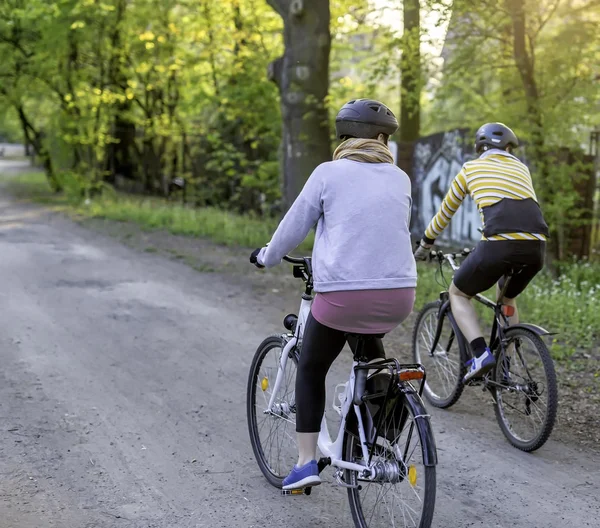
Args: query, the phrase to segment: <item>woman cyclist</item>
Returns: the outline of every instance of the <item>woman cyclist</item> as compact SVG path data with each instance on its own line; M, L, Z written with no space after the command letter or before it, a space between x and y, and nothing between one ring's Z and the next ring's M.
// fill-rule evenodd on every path
M310 176L303 189L279 225L268 245L253 252L249 260L259 267L271 267L281 262L282 258L301 243L316 224L316 232L313 253L314 288L316 295L304 331L302 349L297 369L296 388L296 426L299 455L297 463L283 482L283 489L294 489L321 484L316 459L317 441L325 405L325 380L328 370L346 343L346 333L361 334L381 334L389 332L409 316L414 304L416 281L416 265L412 252L409 229L411 202L411 185L408 176L396 166L388 145L388 137L398 129L398 123L392 112L382 103L366 99L356 99L345 104L336 116L336 135L342 142L334 152L333 161L319 165ZM376 338L365 341L365 356L371 360L385 357L381 340ZM350 344L353 348L357 345L352 338Z
M495 360L483 336L471 298L498 283L498 290L502 287L503 277L513 269L520 268L518 273L512 278L502 302L514 308L515 312L510 319L511 324L518 322L515 299L543 267L548 227L545 222L537 200L528 168L510 153L518 146L518 139L512 130L501 123L487 123L476 132L475 150L480 155L478 159L465 163L453 182L436 215L428 226L415 254L416 260L425 260L429 255L431 246L446 227L466 196L471 195L481 214L484 227L482 240L456 273L449 290L452 312L461 331L470 344L473 354L467 365L469 369L463 381L481 377L495 366Z

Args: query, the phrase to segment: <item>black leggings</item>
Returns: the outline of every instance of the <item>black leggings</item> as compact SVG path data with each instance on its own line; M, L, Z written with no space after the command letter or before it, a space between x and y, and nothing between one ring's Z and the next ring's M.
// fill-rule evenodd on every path
M330 328L321 324L309 313L303 336L303 342L297 370L296 385L296 393L297 415L296 431L302 433L316 433L320 431L320 427L325 408L326 391L325 382L326 376L329 369L342 350L346 342L345 332ZM381 339L377 338L364 341L364 355L368 361L379 358L386 358ZM356 349L357 343L355 338L349 338L348 341L353 353Z

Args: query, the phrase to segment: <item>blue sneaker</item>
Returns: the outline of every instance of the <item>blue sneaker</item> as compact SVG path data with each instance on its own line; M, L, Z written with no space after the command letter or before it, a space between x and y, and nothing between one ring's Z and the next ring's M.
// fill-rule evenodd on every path
M283 481L283 490L287 490L300 489L311 486L316 486L322 483L319 474L317 460L313 460L308 463L300 467L295 465L291 472Z
M466 363L468 371L462 382L466 382L475 378L481 378L488 372L495 367L496 363L495 359L489 348L486 348L485 352L480 357L473 358Z

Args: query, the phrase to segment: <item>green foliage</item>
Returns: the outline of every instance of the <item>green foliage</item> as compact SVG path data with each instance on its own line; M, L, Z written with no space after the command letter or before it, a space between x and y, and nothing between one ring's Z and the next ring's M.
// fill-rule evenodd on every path
M598 71L594 66L600 58L600 35L597 30L600 19L600 9L594 0L583 0L576 2L557 2L553 0L504 0L492 10L488 2L476 2L472 0L456 0L447 12L449 27L444 49L445 60L440 83L428 113L428 128L433 131L460 126L476 127L486 121L497 120L510 124L522 139L531 140L537 124L528 119L527 82L521 78L515 54L514 5L522 5L524 9L526 51L532 60L533 80L536 84L545 142L550 145L577 147L586 140L589 128L600 123L600 118L597 111L600 95L597 79Z
M553 193L551 197L544 202L544 215L551 228L555 239L553 242L556 247L556 252L560 259L564 259L569 253L569 247L573 240L582 234L572 231L578 227L591 223L592 215L591 211L582 205L582 199L587 195L588 180L593 174L593 165L579 160L568 163L557 160L555 155L552 153L547 156L554 162L549 164L545 178Z
M85 194L97 192L98 182L113 179L115 172L139 181L147 192L163 194L174 176L184 176L192 185L197 182L223 205L257 207L261 193L276 197L278 184L270 178L268 192L258 182L266 182L269 168L276 159L279 130L277 90L266 78L267 64L281 52L280 18L260 0L231 0L218 4L168 0L109 0L98 2L91 0L32 1L9 0L0 7L0 53L7 58L0 66L0 109L21 109L23 117L22 128L27 128L39 151L48 149L52 163L79 175ZM225 170L217 164L222 160L233 161ZM243 182L253 183L244 192Z
M22 135L17 116L12 107L4 107L0 106L0 142L7 141L5 142L16 143L23 141Z

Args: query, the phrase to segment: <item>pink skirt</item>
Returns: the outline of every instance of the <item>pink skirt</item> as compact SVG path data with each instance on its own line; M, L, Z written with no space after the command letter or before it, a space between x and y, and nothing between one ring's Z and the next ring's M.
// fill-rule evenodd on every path
M398 289L374 290L338 291L317 294L311 308L312 315L318 322L328 327L345 332L366 334L387 333L391 331L408 317L413 310L416 288L396 288Z

